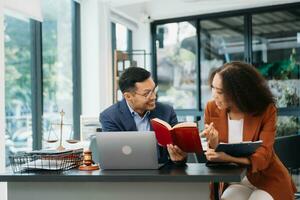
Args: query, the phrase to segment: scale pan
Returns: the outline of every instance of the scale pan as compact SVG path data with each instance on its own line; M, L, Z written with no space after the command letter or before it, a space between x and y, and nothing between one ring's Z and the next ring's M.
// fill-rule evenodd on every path
M56 139L52 140L45 140L49 143L54 143L58 141L59 140Z
M65 141L71 144L78 143L79 141L80 140L70 139Z

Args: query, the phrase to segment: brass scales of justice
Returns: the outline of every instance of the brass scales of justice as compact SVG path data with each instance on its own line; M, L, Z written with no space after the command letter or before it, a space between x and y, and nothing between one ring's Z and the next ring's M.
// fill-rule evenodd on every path
M70 124L65 124L63 121L65 113L63 110L61 110L60 115L60 123L51 123L49 132L48 137L49 138L45 141L49 143L54 143L58 141L59 139L59 145L56 149L56 150L61 151L65 150L65 146L64 148L62 144L63 138L62 140L63 131L63 127L69 125L67 126L73 126ZM72 127L71 127L70 138L65 141L71 144L74 144L79 142L79 140L71 139L72 135ZM52 127L54 125L58 125L59 127L60 137L58 138L56 134ZM51 139L50 140L51 132L53 132L55 136L55 138Z
M59 145L56 149L56 150L61 151L65 150L65 147L63 147L62 142L62 140L63 126L68 125L72 126L71 125L72 124L66 124L63 122L63 118L65 114L66 113L62 110L60 113L60 123L58 124L51 124L50 129L48 136L47 142L50 143L54 143L58 141L57 135L54 133L56 137L55 139L50 139L51 129L52 129L52 125L58 125L60 126L60 130ZM79 166L79 170L83 170L88 171L93 170L97 170L99 169L99 165L94 163L94 162L92 159L92 153L90 150L86 150L84 151L83 160L83 164ZM75 139L71 139L72 134L70 133L70 138L65 141L71 144L74 144L78 142L80 142L79 141ZM71 128L71 132L72 132L72 127Z

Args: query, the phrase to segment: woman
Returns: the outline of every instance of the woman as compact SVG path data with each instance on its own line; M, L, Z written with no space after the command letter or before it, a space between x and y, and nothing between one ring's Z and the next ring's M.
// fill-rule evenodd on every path
M230 183L226 190L222 194L221 199L240 200L246 199L253 200L271 200L294 199L294 194L296 190L295 186L288 172L275 153L273 147L276 130L276 118L277 114L273 96L264 79L254 67L248 64L240 62L232 62L223 65L212 73L210 80L213 96L213 101L208 102L205 111L205 128L202 133L207 137L209 147L206 153L205 153L207 160L217 162L231 162L247 166L247 176L239 183ZM262 144L250 157L234 157L222 152L213 151L220 142L231 143L246 141L256 141L263 140Z

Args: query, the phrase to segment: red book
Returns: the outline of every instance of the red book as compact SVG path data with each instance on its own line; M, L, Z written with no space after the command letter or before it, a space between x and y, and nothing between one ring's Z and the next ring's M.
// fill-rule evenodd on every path
M198 130L196 123L190 122L186 122L180 123L172 127L166 122L160 119L156 118L150 120L153 129L155 133L158 144L165 147L167 144L171 144L176 145L182 150L185 152L201 153L203 152Z

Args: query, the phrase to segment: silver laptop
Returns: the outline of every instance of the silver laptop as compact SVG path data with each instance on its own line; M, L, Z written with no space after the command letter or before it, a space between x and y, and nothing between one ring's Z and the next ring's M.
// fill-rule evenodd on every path
M97 147L99 155L99 161L101 169L157 169L162 166L158 163L156 139L154 132L150 131L143 132L99 132L96 137L97 141Z

